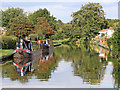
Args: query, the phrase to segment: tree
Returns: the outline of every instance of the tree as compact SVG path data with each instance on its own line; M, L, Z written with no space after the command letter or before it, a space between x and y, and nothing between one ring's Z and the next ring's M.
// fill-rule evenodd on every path
M96 34L100 29L101 31L101 26L104 25L105 18L104 16L104 12L101 5L98 3L87 3L89 4L85 4L84 7L83 5L79 11L75 12L71 15L73 18L73 20L71 22L75 30L80 33L79 38L81 37L83 38L85 37L87 41L88 37L90 39L95 36L95 32Z
M119 19L107 19L108 23L109 21L109 26L112 27L120 21Z
M23 10L24 9L18 8L12 8L14 7L10 8L6 9L8 10L2 11L2 27L8 27L9 29L10 25L9 27L9 22L11 18L15 18L21 15L24 15Z
M19 16L15 18L11 18L9 23L10 27L10 30L12 33L14 35L21 38L24 36L27 36L32 33L35 33L34 26L31 21L26 17L28 16L19 15Z
M56 20L54 19L57 19L53 16L50 16L50 12L45 8L44 9L40 9L36 11L35 12L30 14L28 17L33 23L33 24L37 24L37 18L40 17L45 17L47 21L53 30L56 30L55 23L56 25Z
M37 33L40 38L44 38L45 37L46 38L50 38L48 37L52 35L55 34L55 31L53 30L52 29L48 22L47 21L45 17L38 17L37 20L37 24L35 26L36 31L37 29ZM41 37L41 36L42 36L43 37Z

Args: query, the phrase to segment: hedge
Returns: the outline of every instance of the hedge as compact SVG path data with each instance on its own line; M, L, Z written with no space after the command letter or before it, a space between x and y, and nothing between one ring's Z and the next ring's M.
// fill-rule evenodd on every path
M112 38L108 38L110 39L107 39L107 44L109 48L110 48L110 47L113 43L113 39Z
M39 38L37 34L31 34L28 36L32 39L30 40L36 41L37 39L38 38Z
M13 36L0 36L1 40L1 43L0 48L5 49L15 49L15 44L17 40L17 37Z

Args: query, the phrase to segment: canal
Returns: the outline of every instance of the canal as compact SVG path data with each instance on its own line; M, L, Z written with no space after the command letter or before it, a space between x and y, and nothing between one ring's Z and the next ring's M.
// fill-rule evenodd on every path
M5 88L120 88L120 65L116 59L112 58L112 56L110 52L98 46L89 46L83 45L77 46L61 45L63 46L56 47L54 48L54 52L53 52L49 54L45 54L44 57L40 58L40 59L33 62L31 66L31 70L29 72L27 71L24 76L19 76L19 75L15 67L12 62L4 65L2 65L2 87Z

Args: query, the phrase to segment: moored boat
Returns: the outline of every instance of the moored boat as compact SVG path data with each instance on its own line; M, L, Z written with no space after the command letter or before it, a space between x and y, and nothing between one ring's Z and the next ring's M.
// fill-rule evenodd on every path
M49 39L39 39L38 42L41 47L41 48L46 49L48 49L51 45L52 47L52 41Z
M40 39L39 38L38 43L40 46L39 50L40 49L42 49L43 52L48 52L52 50L53 50L54 47L51 40L49 39Z
M17 41L16 44L15 50L13 52L13 59L14 63L20 66L21 66L31 61L32 57L31 59L32 55L31 57L31 50L32 52L31 47L31 42L29 41L23 40L25 39L21 39Z
M28 67L31 67L31 63L37 60L38 60L43 56L44 56L45 53L49 53L53 52L54 47L50 41L46 39L42 39L38 41L33 41L22 39L18 40L16 43L16 47L14 51L13 52L13 63L16 67L17 71L20 72L20 76L23 76L25 73ZM45 56L45 57L47 61L50 57L49 56Z

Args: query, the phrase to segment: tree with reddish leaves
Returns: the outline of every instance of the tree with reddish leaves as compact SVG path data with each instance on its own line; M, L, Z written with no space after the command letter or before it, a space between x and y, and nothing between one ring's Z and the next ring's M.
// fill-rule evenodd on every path
M55 34L55 31L53 30L52 29L48 22L47 21L45 17L38 17L37 20L37 25L36 23L35 28L40 39L41 38L49 38L50 36Z
M34 31L34 26L30 20L25 16L21 15L22 16L19 16L15 18L10 19L9 26L10 24L10 32L17 37L22 38L25 36L27 36L32 33L36 33L35 29Z

